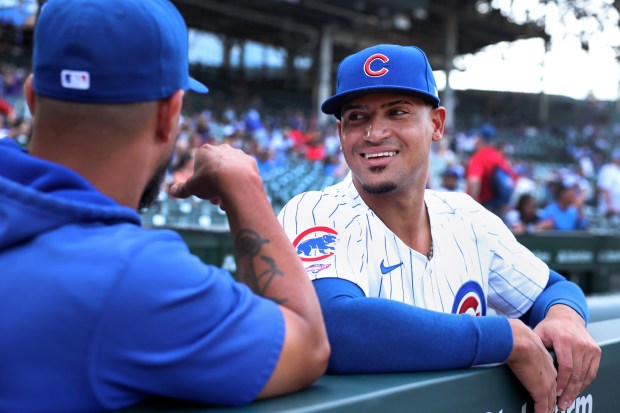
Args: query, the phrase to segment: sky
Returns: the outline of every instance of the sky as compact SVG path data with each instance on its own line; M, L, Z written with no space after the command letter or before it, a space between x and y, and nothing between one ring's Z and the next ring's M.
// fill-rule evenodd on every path
M578 40L568 39L555 43L550 51L545 56L544 49L544 41L540 39L530 39L490 46L475 55L468 55L457 58L459 65L465 69L451 72L451 84L454 89L470 89L510 91L530 93L541 93L568 96L577 99L585 99L591 95L600 100L616 100L618 95L619 69L613 49L602 46L593 47L589 52L583 51ZM439 89L445 88L445 72L435 72Z
M525 22L525 11L528 7L532 16L544 18L547 32L551 38L549 49L546 54L543 39L520 40L515 42L491 45L474 55L467 55L457 58L454 64L462 70L453 71L450 78L453 89L472 89L518 91L533 93L544 93L568 96L577 99L585 99L591 96L600 100L617 100L620 78L619 66L614 48L620 46L620 28L618 24L618 14L615 9L606 14L607 22L603 28L598 28L592 19L577 21L569 13L565 20L561 20L559 9L553 5L539 6L538 0L520 0L512 3L508 0L493 0L493 4L512 17L517 22ZM589 38L589 51L584 51L576 34L580 29L592 33ZM441 90L445 84L445 73L436 73L438 86ZM590 0L588 5L595 10L604 0Z

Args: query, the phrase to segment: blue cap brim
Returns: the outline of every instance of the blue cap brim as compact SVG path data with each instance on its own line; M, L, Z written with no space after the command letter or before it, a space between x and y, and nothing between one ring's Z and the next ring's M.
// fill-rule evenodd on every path
M189 89L195 92L200 93L207 93L209 90L205 85L198 81L190 77L189 80Z
M348 102L361 96L373 93L401 93L414 96L436 107L440 106L437 97L420 90L411 88L404 88L401 86L371 86L369 87L360 88L335 95L329 98L320 106L323 113L333 115L340 119L341 108Z

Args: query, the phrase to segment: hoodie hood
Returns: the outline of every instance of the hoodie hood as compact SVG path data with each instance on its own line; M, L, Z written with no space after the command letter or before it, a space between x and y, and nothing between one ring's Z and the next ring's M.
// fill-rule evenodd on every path
M121 206L110 198L98 192L96 188L74 171L54 163L28 155L13 139L0 139L0 253L14 245L27 241L43 233L51 231L61 226L74 223L94 223L111 224L123 222L141 225L139 213L129 208Z

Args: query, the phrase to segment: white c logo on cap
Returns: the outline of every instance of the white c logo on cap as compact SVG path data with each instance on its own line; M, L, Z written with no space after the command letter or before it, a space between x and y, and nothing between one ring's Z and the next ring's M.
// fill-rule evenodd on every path
M384 63L387 63L389 60L389 58L383 54L377 53L370 56L365 62L364 66L364 70L365 74L371 77L379 77L384 75L390 70L382 66L380 70L372 70L370 66L375 60L379 60Z

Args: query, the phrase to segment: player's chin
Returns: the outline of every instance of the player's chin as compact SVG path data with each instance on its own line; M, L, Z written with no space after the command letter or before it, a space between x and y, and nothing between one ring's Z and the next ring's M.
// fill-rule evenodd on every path
M382 182L378 182L374 183L370 182L362 182L362 188L367 194L377 195L389 193L395 191L397 187L396 183L388 181L384 181Z

